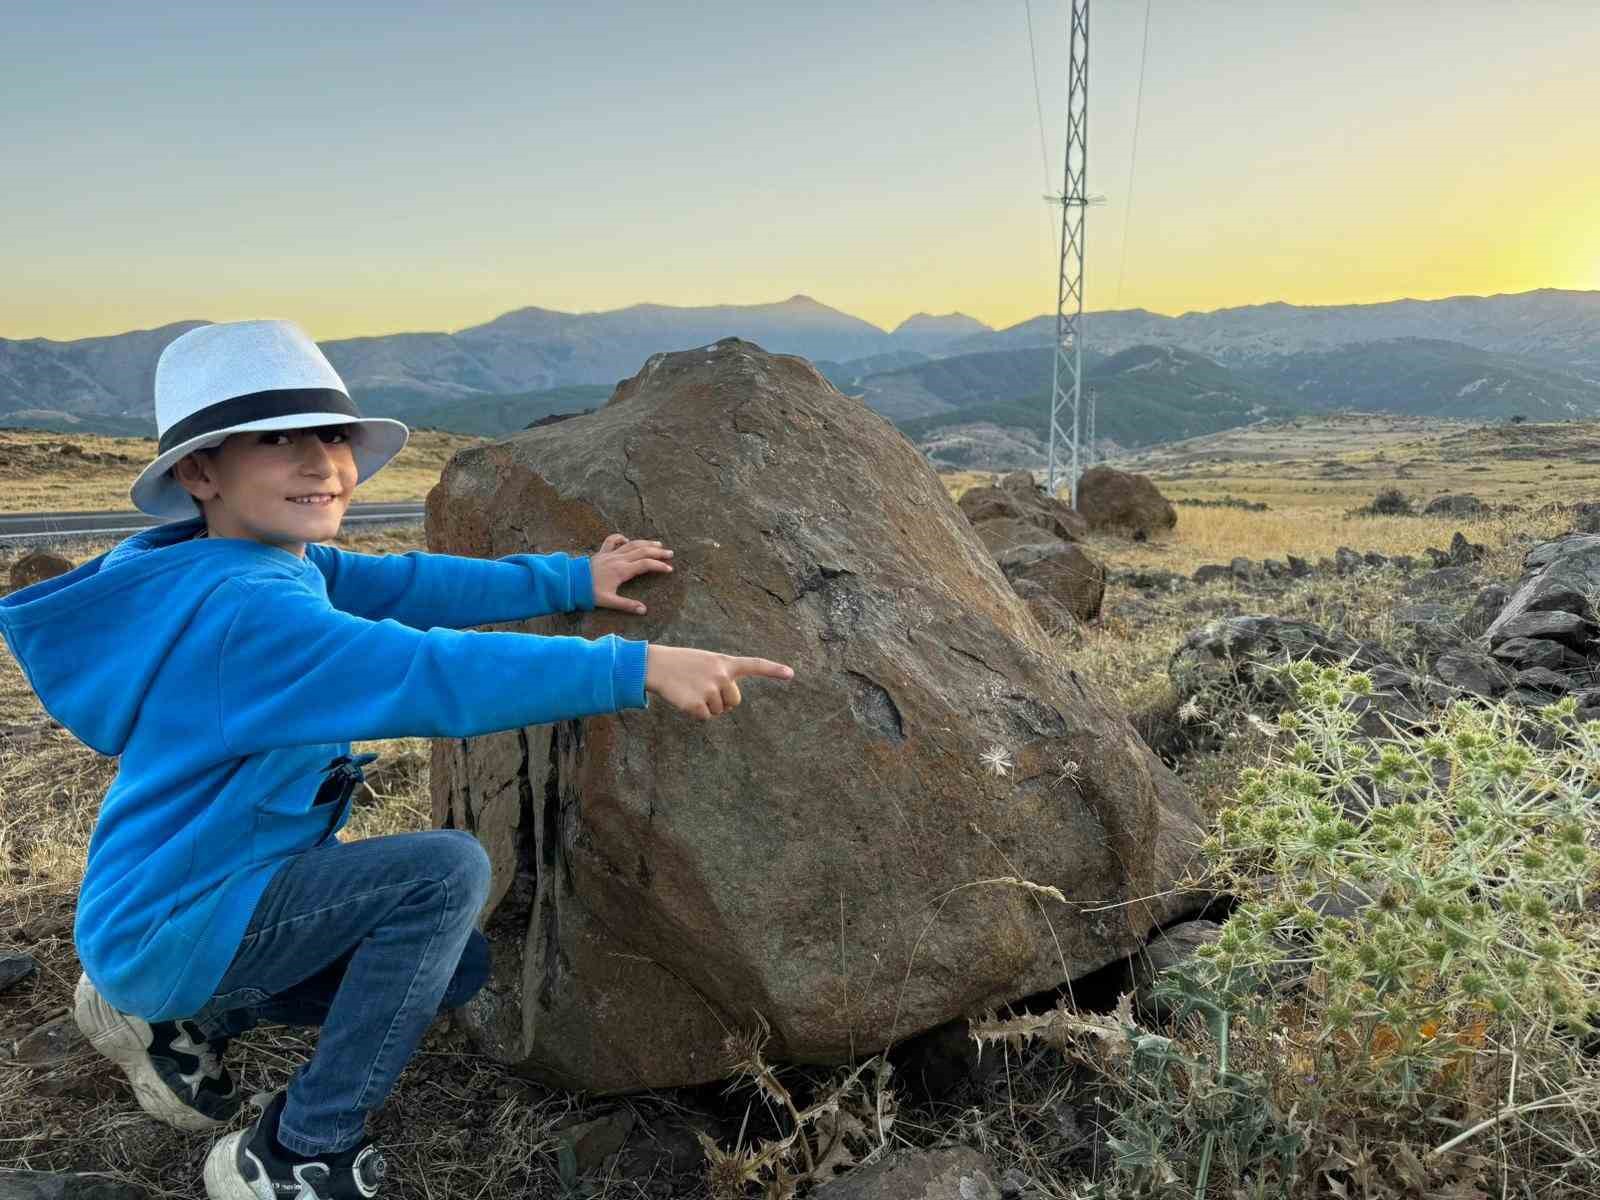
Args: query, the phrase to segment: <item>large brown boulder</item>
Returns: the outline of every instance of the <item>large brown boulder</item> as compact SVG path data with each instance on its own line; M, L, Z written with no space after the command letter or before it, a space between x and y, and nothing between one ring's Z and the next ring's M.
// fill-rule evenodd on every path
M985 524L997 521L1014 520L1034 525L1051 538L1077 542L1087 536L1090 528L1083 517L1065 502L1049 495L1035 483L1030 472L1019 471L1005 477L998 486L978 486L965 491L958 502L961 510L980 532Z
M1099 615L1105 591L1106 573L1104 565L1089 557L1079 546L1063 542L1015 546L999 555L997 560L1002 571L1014 586L1027 581L1038 585L1078 621L1091 621Z
M1177 515L1174 506L1164 498L1151 480L1146 476L1119 471L1106 466L1095 466L1084 472L1079 479L1076 507L1092 531L1117 534L1141 541L1176 527Z
M772 1058L833 1063L1077 976L1126 955L1189 904L1172 889L1200 834L1187 791L1139 741L1122 712L1059 656L971 531L928 462L879 415L834 390L809 364L732 338L707 348L655 356L597 412L458 453L427 500L429 548L465 554L594 550L613 529L674 548L676 570L626 585L650 610L644 618L608 610L528 621L538 633L623 636L769 657L794 666L792 682L749 681L741 707L709 723L694 722L655 698L649 708L436 745L433 778L436 820L477 832L496 869L487 927L496 944L496 974L465 1015L485 1050L553 1084L606 1092L710 1081L726 1073L725 1034L770 1022Z

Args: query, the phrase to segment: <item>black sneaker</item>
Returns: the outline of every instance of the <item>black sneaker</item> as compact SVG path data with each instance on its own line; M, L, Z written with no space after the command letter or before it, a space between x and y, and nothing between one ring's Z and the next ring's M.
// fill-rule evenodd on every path
M377 1196L387 1168L383 1157L367 1137L349 1150L308 1161L290 1160L278 1148L275 1136L287 1093L279 1092L249 1130L228 1134L214 1145L206 1160L203 1174L207 1196L212 1200L372 1200Z
M99 994L85 974L80 976L75 993L74 1017L79 1028L96 1049L117 1064L131 1082L138 1104L150 1115L174 1127L190 1131L206 1131L228 1122L241 1106L234 1080L220 1062L227 1041L207 1042L199 1037L197 1028L188 1021L150 1022L115 1009Z

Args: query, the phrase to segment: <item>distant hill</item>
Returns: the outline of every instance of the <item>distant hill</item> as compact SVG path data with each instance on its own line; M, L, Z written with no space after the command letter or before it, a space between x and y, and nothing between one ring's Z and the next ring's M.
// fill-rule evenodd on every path
M1033 349L988 352L936 359L897 370L866 375L844 391L862 396L871 407L897 422L985 402L999 402L1050 390L1054 352L1053 347ZM1085 371L1104 359L1103 355L1085 352Z
M940 316L920 312L908 318L889 334L896 346L930 355L949 353L964 339L993 332L992 327L965 314L954 312Z
M912 316L892 333L801 294L775 304L685 307L645 304L599 313L566 313L530 306L455 333L420 332L327 341L322 346L356 395L386 396L402 410L443 422L446 407L507 398L508 407L489 423L514 420L538 393L566 387L610 388L659 351L693 348L732 334L812 360L837 386L897 420L911 420L981 403L1000 405L1046 394L1056 318L1050 314L995 331L960 313ZM1086 364L1150 345L1190 353L1238 373L1218 393L1217 419L1232 420L1263 395L1303 408L1370 407L1476 416L1529 410L1525 415L1594 415L1592 389L1600 386L1600 293L1545 289L1514 295L1313 307L1274 303L1168 317L1138 309L1086 314L1083 324ZM154 365L163 347L198 320L106 337L68 341L0 339L0 424L19 411L18 423L66 419L151 421ZM1184 421L1199 421L1203 399L1183 399ZM1141 405L1159 399L1140 391Z
M575 414L602 406L611 395L613 388L594 386L573 386L502 396L472 397L441 403L435 397L420 401L413 397L401 402L404 393L400 389L358 394L357 401L364 415L394 417L417 429L431 428L485 437L499 437L523 430L538 419L559 413Z
M1397 339L1254 360L1239 368L1240 373L1309 410L1349 409L1477 419L1501 418L1519 414L1537 422L1600 416L1600 384L1511 355L1475 349L1455 342L1427 339Z
M1204 356L1168 347L1136 347L1105 359L1085 371L1084 386L1097 394L1097 438L1131 447L1196 436L1270 418L1290 415L1295 409L1259 384ZM981 423L1006 430L1022 431L1045 445L1049 435L1049 382L1029 394L1005 401L979 401L933 415L895 422L906 436L919 444L949 435L956 428Z

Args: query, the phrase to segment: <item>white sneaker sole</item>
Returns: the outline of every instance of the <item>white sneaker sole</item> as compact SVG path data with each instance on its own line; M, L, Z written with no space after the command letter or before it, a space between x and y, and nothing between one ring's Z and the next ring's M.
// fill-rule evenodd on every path
M203 1180L208 1200L274 1200L271 1185L262 1177L267 1189L264 1195L241 1176L236 1165L239 1144L248 1136L248 1130L231 1133L220 1140L209 1151L203 1170Z
M80 976L75 993L74 1018L80 1030L95 1048L119 1067L132 1085L137 1102L146 1113L168 1125L186 1131L201 1132L217 1128L227 1123L209 1117L184 1103L161 1078L147 1053L153 1037L149 1025L141 1019L117 1011L104 1000L85 976ZM247 1194L240 1200L254 1200L253 1194Z

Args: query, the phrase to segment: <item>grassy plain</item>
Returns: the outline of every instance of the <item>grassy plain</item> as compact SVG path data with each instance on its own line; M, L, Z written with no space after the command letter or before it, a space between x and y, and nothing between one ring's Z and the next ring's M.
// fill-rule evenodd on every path
M1343 417L1233 431L1155 450L1120 465L1147 472L1172 499L1265 501L1267 512L1181 506L1173 533L1143 544L1093 537L1087 549L1113 567L1158 566L1187 574L1203 562L1331 554L1338 545L1393 554L1446 545L1457 528L1491 548L1483 576L1510 581L1527 541L1561 531L1562 517L1536 512L1546 502L1594 499L1600 429L1579 425L1469 427L1380 417ZM71 930L73 903L98 804L117 767L49 723L11 657L0 647L0 951L12 941L39 960L39 974L0 997L0 1166L88 1170L134 1181L161 1197L193 1196L209 1139L170 1131L144 1118L115 1072L93 1053L80 1053L46 1071L6 1060L12 1040L66 1010L78 971ZM437 1025L377 1125L391 1155L390 1193L399 1197L559 1194L557 1124L617 1107L539 1088L472 1054L456 1030ZM1215 615L1266 610L1334 624L1360 637L1393 633L1389 615L1403 581L1387 571L1358 577L1299 581L1267 601L1225 583L1154 599L1111 586L1102 619L1062 638L1066 659L1134 711L1170 700L1166 661L1186 631ZM124 508L127 484L152 451L149 442L0 431L0 510ZM1034 1058L973 1107L904 1109L900 1134L922 1145L946 1136L980 1143L1004 1166L1019 1166L1059 1196L1072 1185L1041 1147L1072 1077ZM415 741L366 744L392 765L375 783L383 803L357 810L355 836L427 827L428 745ZM451 452L478 439L423 433L361 499L421 499ZM1400 487L1420 504L1447 491L1471 491L1488 502L1521 506L1477 521L1350 515L1384 487ZM269 1029L246 1037L236 1067L248 1092L280 1088L311 1043L299 1034ZM1213 808L1261 748L1246 732L1220 750L1185 761L1180 771ZM380 554L420 547L421 530L412 527L340 538L341 547ZM656 1184L602 1178L588 1194L602 1196L661 1195ZM644 1096L621 1102L646 1119L671 1113L681 1101L673 1096ZM944 477L952 496L995 477L966 471ZM110 547L114 539L72 545L67 556L79 562Z

